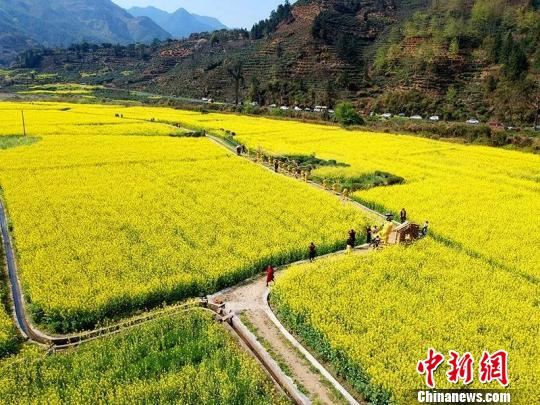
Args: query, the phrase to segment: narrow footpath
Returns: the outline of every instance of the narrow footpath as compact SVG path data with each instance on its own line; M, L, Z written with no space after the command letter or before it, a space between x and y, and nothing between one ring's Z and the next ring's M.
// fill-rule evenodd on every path
M272 311L268 301L271 288L266 287L266 276L261 276L208 297L210 303L225 306L225 313L232 313L240 319L269 354L278 364L282 370L293 382L299 391L303 393L311 403L324 404L357 404L363 402L349 393L347 389L330 374L283 326ZM351 254L364 255L373 252L365 245L357 249ZM277 270L276 274L277 278L291 266L286 266ZM347 254L343 252L338 252L325 257ZM325 259L322 257L317 260ZM294 263L300 264L305 262Z

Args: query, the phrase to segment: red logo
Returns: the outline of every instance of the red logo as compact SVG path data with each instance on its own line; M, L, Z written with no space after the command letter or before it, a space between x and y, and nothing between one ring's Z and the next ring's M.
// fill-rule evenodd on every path
M417 367L417 371L421 374L426 374L426 384L431 388L435 388L434 373L437 369L444 361L444 356L440 353L436 352L432 347L428 351L428 355L427 359L418 362Z
M502 349L492 354L486 351L483 352L479 365L479 382L486 384L497 381L504 387L508 386L509 382L508 375L508 353ZM461 356L458 352L450 350L447 363L449 365L449 369L446 374L448 381L453 384L457 384L461 381L465 385L471 384L474 380L474 359L471 353L467 352ZM443 354L438 352L434 349L430 348L427 354L427 358L417 363L417 372L425 377L426 383L428 387L433 389L436 385L434 375L439 366L444 362L445 358Z
M480 372L480 381L483 383L489 383L493 381L498 381L504 388L509 384L507 368L508 358L508 354L505 350L500 350L491 355L486 351L484 351L479 364Z
M449 351L450 358L447 363L450 365L450 369L447 373L447 377L449 382L456 384L462 379L465 385L471 384L474 378L473 373L473 366L474 360L472 356L469 352L465 353L461 358L458 352L453 351Z

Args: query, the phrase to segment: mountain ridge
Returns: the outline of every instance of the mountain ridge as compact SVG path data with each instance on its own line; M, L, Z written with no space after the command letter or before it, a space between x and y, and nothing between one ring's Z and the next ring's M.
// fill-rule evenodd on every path
M192 14L183 8L179 8L174 13L170 13L153 6L145 7L133 7L126 10L135 17L147 17L151 19L166 31L170 33L173 37L178 39L185 38L194 33L209 32L228 28L218 20L212 17L204 16L200 16L196 14Z
M0 4L0 27L5 28L0 35L0 61L6 61L13 57L15 53L26 50L28 45L38 45L46 47L67 46L85 41L96 43L107 42L125 44L139 42L151 42L155 37L162 40L170 37L169 33L164 30L148 18L137 18L132 16L126 11L109 0L96 0L89 2L82 0L49 0L45 2L37 2L33 0L3 0ZM18 40L13 42L14 37Z

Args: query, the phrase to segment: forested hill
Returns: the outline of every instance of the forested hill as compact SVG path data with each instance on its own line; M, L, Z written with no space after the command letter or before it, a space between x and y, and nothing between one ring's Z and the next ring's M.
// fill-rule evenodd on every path
M426 102L433 100L439 103L445 115L456 115L463 111L482 116L497 115L506 122L521 121L532 121L533 115L540 106L540 23L539 0L452 0L448 1L434 1L424 10L419 11L392 28L378 44L371 68L374 79L383 77L395 86L393 90L386 89L378 102L387 109L395 111L402 105L413 101L418 95L414 90L428 96Z
M75 71L85 73L86 81L100 82L170 94L234 101L237 82L239 86L239 100L254 100L261 104L278 104L312 106L317 104L332 105L338 100L349 99L363 110L411 114L436 113L450 119L475 118L500 120L506 122L532 122L539 97L540 45L540 0L300 0L294 4L284 3L269 18L254 25L251 31L222 31L206 35L195 35L184 41L173 41L145 48L103 49L85 51L48 51L35 65L45 71L66 72L65 66L69 66L70 79L77 79Z

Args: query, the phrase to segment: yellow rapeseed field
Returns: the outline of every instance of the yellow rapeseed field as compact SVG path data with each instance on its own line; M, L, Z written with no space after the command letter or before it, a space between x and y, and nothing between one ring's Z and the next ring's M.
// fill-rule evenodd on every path
M272 294L272 302L287 325L336 366L358 390L363 392L374 403L387 403L391 397L396 403L414 403L412 389L426 389L424 378L416 372L416 363L425 357L430 346L447 356L450 349L462 354L470 351L475 359L475 380L471 388L503 388L497 383L485 386L478 381L478 363L484 350L493 353L501 349L508 350L510 388L516 390L515 404L536 404L540 395L540 334L539 287L503 270L491 267L480 259L473 258L428 238L411 247L389 248L380 253L319 261L313 264L294 267L280 277ZM443 364L435 375L437 388L455 388L464 386L450 384L444 373L449 369Z
M306 257L308 244L314 240L321 253L345 246L347 229L364 227L363 215L355 209L304 184L276 175L247 161L238 159L208 139L190 139L159 136L134 136L129 118L107 127L108 134L102 131L96 123L114 122L118 107L40 105L34 110L32 105L0 104L7 118L0 125L4 134L10 134L21 108L25 109L31 134L43 138L36 144L0 151L0 181L12 224L22 284L35 319L59 332L90 327L106 318L170 301L212 292L253 275L269 263L280 264ZM135 133L164 134L175 128L166 125L139 121L141 129Z
M349 167L319 169L315 174L333 179L356 176L380 170L405 178L404 185L355 192L355 198L380 210L398 211L405 206L414 222L430 221L430 238L408 248L391 248L368 257L339 258L299 267L282 276L272 297L285 321L340 369L356 388L374 402L407 402L407 390L423 387L423 377L416 373L416 362L425 357L426 349L470 351L477 357L484 350L509 350L511 387L525 392L525 402L537 402L539 329L540 239L537 216L540 206L540 157L531 154L443 142L409 136L348 131L337 127L225 114L205 114L161 108L38 104L29 107L36 118L29 134L43 137L36 145L0 152L0 181L12 216L24 283L37 318L58 329L77 328L122 310L209 290L240 280L272 257L284 262L300 257L306 240L331 248L339 242L344 228L362 226L363 219L335 200L296 181L270 176L263 170L231 157L208 141L152 137L125 137L130 134L166 135L181 130L166 123L205 129L221 134L230 131L250 148L281 155L302 154L347 163ZM0 112L9 119L0 124L0 135L19 134L20 105L0 103ZM67 285L68 295L55 294L52 285ZM444 387L444 373L436 376Z
M355 197L377 208L398 212L404 207L408 209L411 218L419 222L429 220L433 230L441 239L459 249L465 250L518 275L540 281L540 248L540 234L537 230L540 205L540 156L486 147L455 144L408 136L345 130L337 127L223 114L163 113L163 119L182 121L194 126L205 127L218 132L223 129L235 132L239 140L254 149L259 148L278 154L315 154L322 159L333 159L351 165L346 168L322 168L315 173L327 177L354 176L379 170L404 177L407 183L390 188L377 188L356 193Z
M539 334L540 236L537 219L540 208L540 156L479 146L461 145L408 136L351 131L336 127L222 114L164 113L163 120L180 120L193 127L204 127L219 133L224 130L235 132L237 139L254 149L260 148L275 154L315 154L320 158L347 163L351 167L319 169L315 174L333 179L356 176L378 170L384 171L406 178L403 185L356 192L354 198L380 210L397 212L405 206L410 218L420 223L430 220L430 239L407 250L397 249L372 258L342 259L300 268L285 276L279 283L275 292L278 305L290 324L340 367L357 388L373 400L384 402L388 395L402 403L407 403L407 389L422 387L422 377L415 372L416 362L425 356L427 348L432 346L440 350L469 350L477 356L484 350L507 349L510 354L511 386L527 391L523 404L538 402L538 360Z
M3 305L0 305L0 358L13 352L17 349L18 341L15 328L13 321L11 317L7 312ZM3 285L0 285L0 296L1 302L7 302L8 296L7 286ZM3 265L3 261L0 260L0 264Z

